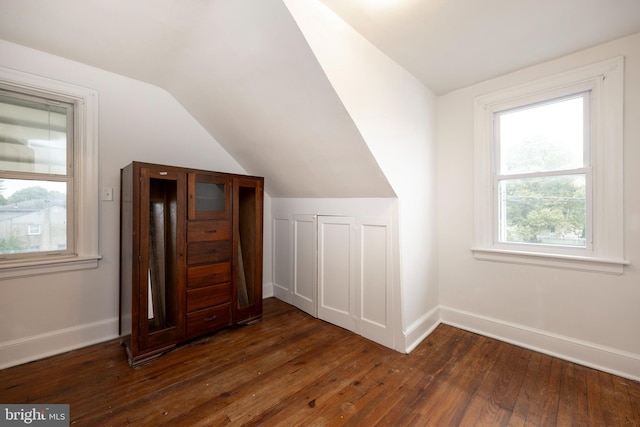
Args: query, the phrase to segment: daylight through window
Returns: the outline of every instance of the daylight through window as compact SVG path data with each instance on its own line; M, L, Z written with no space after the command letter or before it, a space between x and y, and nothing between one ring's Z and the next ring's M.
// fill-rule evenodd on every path
M497 170L495 176L495 204L498 214L497 241L504 243L551 245L586 248L590 245L591 230L587 206L590 205L590 191L591 185L589 137L589 91L557 99L494 113L494 139Z
M73 209L73 127L74 113L73 104L26 94L2 91L0 95L0 255L3 259L20 258L31 255L35 256L50 253L58 254L73 253L73 222L71 216Z

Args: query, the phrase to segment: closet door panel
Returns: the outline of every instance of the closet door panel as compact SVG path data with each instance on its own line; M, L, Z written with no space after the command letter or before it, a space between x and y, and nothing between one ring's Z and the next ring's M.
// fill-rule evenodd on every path
M315 215L293 215L293 252L294 256L293 263L292 304L302 310L317 318L317 220Z
M391 228L387 219L358 219L358 231L359 275L359 294L358 299L360 306L360 334L365 337L393 349L392 286L391 251Z
M279 299L291 304L292 302L292 289L291 285L292 279L292 263L291 224L293 223L288 217L284 216L279 217L276 215L273 220L272 226L273 234L273 238L272 242L273 246L272 255L273 253L274 296Z
M340 217L318 216L318 317L329 322L355 332L357 331L357 318L355 297L356 293L355 268L356 264L355 249L355 219L351 217Z

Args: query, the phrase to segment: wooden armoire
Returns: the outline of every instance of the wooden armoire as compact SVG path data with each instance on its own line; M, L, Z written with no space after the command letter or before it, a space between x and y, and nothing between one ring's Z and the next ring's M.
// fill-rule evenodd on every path
M236 324L254 322L262 317L263 178L138 162L133 162L121 170L120 303L120 335L127 352L130 365L134 366L158 356L182 342Z

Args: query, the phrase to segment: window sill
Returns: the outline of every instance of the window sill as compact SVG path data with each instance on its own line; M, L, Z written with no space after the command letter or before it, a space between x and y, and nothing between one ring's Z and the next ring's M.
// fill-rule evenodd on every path
M93 255L91 256L81 256L65 258L61 258L50 260L38 260L0 263L0 280L7 279L50 274L55 273L97 268L98 262L102 257L99 255Z
M623 274L625 265L630 265L629 261L622 259L614 259L576 256L568 255L539 253L487 248L471 248L475 258L479 260L540 266L585 271L596 272L619 275Z

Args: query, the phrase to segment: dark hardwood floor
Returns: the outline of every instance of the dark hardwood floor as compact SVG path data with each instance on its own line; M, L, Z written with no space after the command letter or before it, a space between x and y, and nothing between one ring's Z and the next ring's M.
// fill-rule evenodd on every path
M621 378L444 325L440 326L409 355L400 354L334 326L313 318L280 301L271 298L264 301L264 321L199 339L135 369L128 366L123 349L116 340L0 371L0 403L62 403L70 405L71 425L98 426L218 426L222 425L271 426L369 426L378 425L399 426L518 425L541 426L640 426L640 383Z

